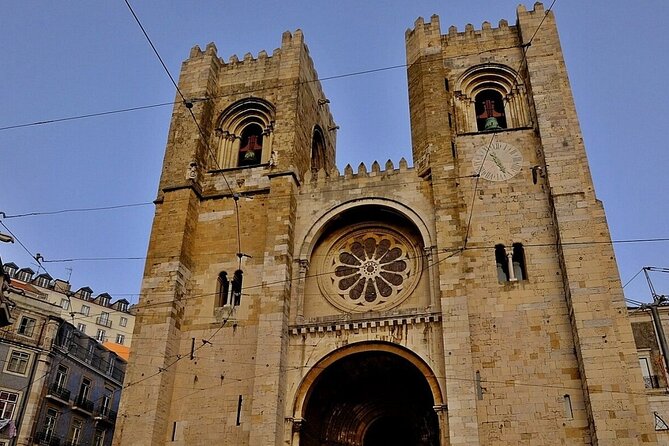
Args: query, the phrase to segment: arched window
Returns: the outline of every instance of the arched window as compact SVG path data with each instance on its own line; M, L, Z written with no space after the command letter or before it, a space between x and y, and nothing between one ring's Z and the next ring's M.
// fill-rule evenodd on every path
M326 167L325 158L325 142L322 131L319 126L316 126L313 132L311 148L311 168L312 172L316 172Z
M230 105L220 116L216 124L212 145L218 147L217 165L222 168L252 166L268 162L272 149L273 129L275 113L274 105L260 98L248 98Z
M243 272L240 270L236 270L233 276L232 283L232 294L231 298L233 306L239 306L241 300L242 290Z
M508 264L505 246L501 244L495 245L495 255L497 275L498 281L501 283L507 282L509 279L509 273Z
M260 164L262 152L263 130L258 124L253 123L246 126L241 133L241 139L238 162L238 166L247 166Z
M499 283L513 282L527 279L527 275L524 250L522 243L513 243L512 248L512 252L507 252L505 246L501 244L495 245L495 256L497 275Z
M455 85L454 91L456 114L455 119L458 132L473 132L527 127L531 122L527 97L522 77L509 67L499 64L490 63L471 67L460 76Z
M475 106L477 122L477 128L479 131L490 130L494 130L507 128L507 126L502 95L498 92L494 90L484 90L477 94L475 100Z
M227 277L227 272L222 272L218 274L217 285L217 306L224 306L228 304L229 288L229 281Z
M516 280L525 280L527 277L525 258L524 249L522 243L514 243L513 246L512 262L514 274Z

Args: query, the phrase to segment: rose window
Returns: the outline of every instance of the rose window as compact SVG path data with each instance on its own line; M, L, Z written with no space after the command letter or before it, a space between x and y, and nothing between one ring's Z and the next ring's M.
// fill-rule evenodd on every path
M329 300L339 307L348 310L367 311L395 305L401 303L401 297L405 297L415 284L418 259L412 246L403 236L387 229L361 230L340 239L331 249L324 266L331 274L321 282L327 281Z

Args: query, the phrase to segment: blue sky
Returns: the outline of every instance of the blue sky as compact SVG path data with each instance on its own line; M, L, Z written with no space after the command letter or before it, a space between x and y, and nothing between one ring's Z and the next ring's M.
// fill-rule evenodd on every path
M667 0L587 2L557 0L554 9L598 197L604 202L613 239L668 238L669 201L666 197L668 154L664 117L669 116L667 81L669 45L665 30L669 15ZM64 2L29 1L0 3L1 78L0 127L111 110L173 101L175 91L122 0L100 2L74 1ZM278 48L283 30L302 29L320 77L404 64L404 32L418 16L440 15L443 33L452 24L463 30L467 22L479 29L484 20L496 25L502 17L514 24L517 1L498 0L384 1L184 1L133 1L131 3L175 78L191 47L214 41L222 58ZM0 210L7 214L151 202L155 197L171 110L169 106L121 114L0 131ZM322 84L338 125L337 163L342 170L344 165L411 157L405 69L397 69L327 81ZM144 257L154 208L150 205L98 212L69 213L2 220L33 253L40 252L46 260L97 257ZM96 293L104 292L133 301L140 288L143 260L45 262L50 275L70 279L74 288L89 285ZM615 250L623 283L645 266L669 267L669 242L617 244ZM33 261L18 244L0 246L2 259L29 267ZM624 289L628 298L647 301L650 294L641 274ZM652 275L659 293L669 294L669 274Z

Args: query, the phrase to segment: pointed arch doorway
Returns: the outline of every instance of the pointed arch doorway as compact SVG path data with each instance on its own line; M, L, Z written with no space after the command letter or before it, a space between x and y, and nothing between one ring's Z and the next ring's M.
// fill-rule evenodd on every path
M387 349L355 350L334 360L321 361L304 381L310 383L303 400L302 419L298 442L293 442L293 446L440 446L439 422L435 409L435 398L433 394L437 386L435 376L426 377L427 366L419 368L414 361L407 359L410 352L401 355Z

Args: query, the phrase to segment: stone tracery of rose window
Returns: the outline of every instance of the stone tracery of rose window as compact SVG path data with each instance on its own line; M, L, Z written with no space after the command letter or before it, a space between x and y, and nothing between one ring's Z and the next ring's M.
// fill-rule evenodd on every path
M411 290L416 281L417 260L414 249L406 239L393 231L379 228L357 231L341 239L331 248L324 266L330 271L328 299L342 309L358 311L367 311L384 308L398 304Z

